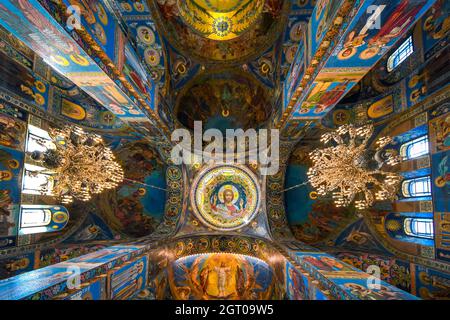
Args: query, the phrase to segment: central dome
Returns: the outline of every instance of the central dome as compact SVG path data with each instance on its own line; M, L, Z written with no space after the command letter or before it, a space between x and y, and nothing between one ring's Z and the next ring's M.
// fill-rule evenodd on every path
M191 204L197 216L203 223L211 228L218 230L234 230L242 227L251 222L259 209L261 193L256 176L246 167L233 165L219 165L217 166L207 167L198 175L193 184L191 191Z
M246 31L257 21L261 14L264 6L264 0L226 1L190 0L178 1L180 15L186 24L204 37L214 40L229 40L237 37Z
M203 63L231 62L236 63L245 62L255 57L272 45L276 38L284 27L287 20L287 15L291 2L282 0L226 0L222 1L216 0L147 0L159 28L172 46L178 51Z

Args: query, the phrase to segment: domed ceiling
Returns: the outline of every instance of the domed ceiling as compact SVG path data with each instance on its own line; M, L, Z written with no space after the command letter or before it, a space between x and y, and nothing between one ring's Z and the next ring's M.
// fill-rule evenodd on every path
M187 54L203 61L216 62L241 61L249 58L258 53L262 52L270 46L283 26L289 3L288 1L278 0L188 0L184 1L170 0L149 1L156 10L155 18L173 46Z
M179 95L175 109L176 117L181 124L190 129L194 129L194 121L203 121L203 129L216 128L222 130L224 133L226 129L236 129L241 128L245 130L252 127L256 128L263 124L268 118L271 112L270 106L272 105L269 98L271 95L269 90L245 74L237 72L228 72L207 74L193 79L183 90Z
M256 21L260 16L262 12L264 4L263 0L255 1L250 0L242 1L237 0L227 1L205 1L188 0L184 1L178 1L180 14L184 21L188 25L203 36L213 40L225 40L234 39L248 30Z

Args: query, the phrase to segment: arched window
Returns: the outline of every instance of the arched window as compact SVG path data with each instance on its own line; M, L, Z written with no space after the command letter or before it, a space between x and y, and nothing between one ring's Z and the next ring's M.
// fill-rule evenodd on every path
M20 228L27 228L47 226L50 223L52 214L50 209L46 209L38 208L31 208L23 207L21 210L21 219Z
M399 65L410 55L413 53L414 49L413 47L412 36L410 36L402 43L398 49L394 51L388 59L387 64L387 71L390 72L392 71Z
M28 136L26 150L27 152L40 151L42 152L48 149L55 149L55 146L52 140L47 131L32 125L28 125Z
M45 170L45 168L25 163L24 177L23 179L22 192L26 194L44 194L51 195L54 184L54 180L53 175L49 172L44 173L39 171Z
M423 135L425 136L422 136L407 142L403 144L400 148L400 155L406 160L417 158L421 156L425 155L429 153L429 146L428 135Z
M404 197L413 197L430 196L431 194L431 180L430 176L427 176L423 177L405 180L402 183L402 193Z
M19 235L42 233L60 231L67 225L69 218L69 212L65 207L48 205L21 205L20 212L20 220Z
M425 218L406 218L404 221L404 229L405 233L409 236L422 238L426 238L433 239L434 237L433 220Z

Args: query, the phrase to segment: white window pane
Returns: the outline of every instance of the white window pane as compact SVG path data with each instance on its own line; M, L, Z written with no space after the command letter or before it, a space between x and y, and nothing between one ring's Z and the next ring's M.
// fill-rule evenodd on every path
M418 233L426 233L427 228L426 227L426 223L422 221L418 221L416 224L416 228Z
M42 209L22 209L21 220L21 227L31 227L44 226L48 225L51 219L51 214L50 210Z
M48 149L55 149L56 147L53 142L47 131L32 125L29 125L28 127L27 152L38 151L42 152Z
M400 153L403 157L403 158L407 160L419 157L429 153L429 147L428 136L426 135L407 142L402 145L400 149Z
M48 231L47 227L27 227L29 228L24 228L20 230L20 233L24 235L33 234L43 233L48 232Z
M414 184L414 189L416 193L423 193L428 191L428 189L427 184L425 180L420 180L413 182Z
M48 191L44 193L50 195L53 188L54 180L51 174L37 173L35 172L45 169L41 167L28 164L25 164L24 176L23 181L23 193L28 194L42 194L41 189L45 187Z
M31 134L29 134L27 144L27 150L28 152L39 151L43 152L49 149L56 149L56 147L54 143L50 140L43 139Z
M28 132L36 136L49 140L51 140L51 138L48 133L48 132L42 129L37 127L30 124L29 126L28 124Z
M423 142L419 142L411 146L410 151L410 156L414 158L422 154L424 150L424 146L425 147Z

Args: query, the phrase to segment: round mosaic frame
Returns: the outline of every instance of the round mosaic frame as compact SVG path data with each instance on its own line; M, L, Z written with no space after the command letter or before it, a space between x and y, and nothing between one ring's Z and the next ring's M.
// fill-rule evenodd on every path
M215 230L228 231L239 229L250 223L258 213L261 201L261 192L257 177L251 170L243 166L224 164L219 165L209 166L198 173L191 188L190 197L191 205L197 218L205 225ZM235 199L233 203L240 201L245 201L245 205L235 206L244 211L245 213L233 219L224 218L220 213L214 213L212 209L211 199L215 194L220 202L223 197L223 190L221 197L220 192L230 184L236 195L236 186L245 197L241 197L239 193L239 198Z

